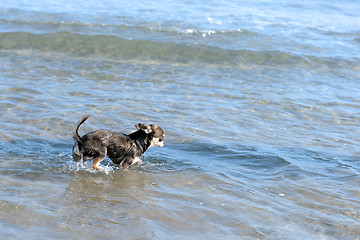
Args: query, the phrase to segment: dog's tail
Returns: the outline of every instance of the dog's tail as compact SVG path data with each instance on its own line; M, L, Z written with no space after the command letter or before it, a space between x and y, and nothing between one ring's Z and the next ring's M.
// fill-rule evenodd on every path
M75 138L76 142L80 142L80 143L82 142L81 138L78 133L78 130L81 124L85 122L90 116L91 115L85 115L78 123L75 129L74 134L74 140Z

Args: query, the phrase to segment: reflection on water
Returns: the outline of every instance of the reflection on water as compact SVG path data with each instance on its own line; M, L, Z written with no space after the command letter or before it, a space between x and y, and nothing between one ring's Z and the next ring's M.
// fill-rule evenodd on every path
M2 222L14 229L32 227L28 230L21 232L25 235L59 236L100 237L113 238L120 235L126 238L167 238L169 233L179 236L200 238L207 237L216 239L226 235L256 238L276 238L278 231L284 231L285 238L303 237L301 238L316 237L331 230L331 234L336 237L348 236L359 231L355 221L359 221L357 210L358 201L354 201L357 191L358 172L345 167L339 168L335 162L329 163L327 159L319 159L317 164L328 169L321 173L312 171L311 167L298 164L290 158L286 160L276 155L251 147L235 153L230 149L213 145L200 146L184 144L168 144L169 151L178 151L178 156L173 155L173 160L166 160L166 154L147 153L141 164L124 171L120 169L109 160L103 163L104 171L90 171L90 161L82 164L72 162L70 154L56 156L57 163L47 164L50 160L43 156L32 159L18 154L12 159L2 160L1 182L3 193L1 209ZM47 144L50 150L64 151L69 147ZM200 157L195 151L206 153L202 149L208 149L207 156ZM343 185L341 189L337 187L340 181ZM10 231L7 236L15 236ZM351 234L343 234L349 230ZM331 226L328 231L325 226Z

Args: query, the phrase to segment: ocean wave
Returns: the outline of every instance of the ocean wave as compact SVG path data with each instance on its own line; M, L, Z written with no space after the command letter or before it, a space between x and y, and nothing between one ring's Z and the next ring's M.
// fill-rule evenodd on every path
M200 64L215 65L223 67L241 68L253 65L272 66L300 66L304 68L309 67L313 69L315 65L327 66L331 68L335 62L349 66L356 64L348 59L338 59L296 54L290 52L278 50L263 50L243 49L237 50L227 49L199 44L183 44L172 42L155 41L134 39L130 40L112 35L92 35L63 32L43 34L36 34L24 32L8 32L4 33L0 33L0 50L15 51L19 50L24 51L35 51L45 54L58 53L81 58L98 58L107 59L115 61L125 61L138 60L153 61L171 64L189 64L193 65Z
M159 33L175 35L173 34L188 35L195 35L203 37L220 34L227 34L248 35L253 36L258 35L258 33L247 29L238 28L217 28L216 25L212 28L202 28L199 26L187 24L181 20L174 21L166 20L162 23L155 22L151 20L145 21L129 16L109 16L98 18L93 16L89 16L82 18L69 14L61 13L52 13L33 11L24 11L17 9L0 10L1 15L0 20L3 29L9 26L9 29L27 29L25 30L33 29L32 33L56 32L60 29L75 33L85 32L95 34L106 34L111 33L120 36L124 35L128 30L133 33L142 35L150 32L159 34Z

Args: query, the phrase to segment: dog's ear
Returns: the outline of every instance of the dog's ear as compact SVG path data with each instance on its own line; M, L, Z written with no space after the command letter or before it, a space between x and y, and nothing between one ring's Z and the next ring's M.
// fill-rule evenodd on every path
M150 134L152 131L152 130L151 126L147 126L146 124L137 123L139 124L136 124L135 126L137 130L141 130L145 132L146 134Z
M134 125L137 130L141 129L141 124L139 123Z

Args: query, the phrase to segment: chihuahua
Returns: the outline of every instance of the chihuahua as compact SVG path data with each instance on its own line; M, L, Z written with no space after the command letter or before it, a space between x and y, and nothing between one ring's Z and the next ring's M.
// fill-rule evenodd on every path
M73 147L73 157L74 161L81 161L91 158L93 162L90 169L100 170L99 163L107 156L116 164L120 164L124 169L136 163L141 161L141 157L149 147L157 146L164 147L164 132L158 125L154 124L147 125L139 123L135 125L137 131L130 134L125 134L108 130L99 130L88 133L81 137L78 133L80 125L86 121L89 117L89 115L85 115L77 124L74 133L74 137L75 143Z

